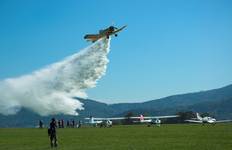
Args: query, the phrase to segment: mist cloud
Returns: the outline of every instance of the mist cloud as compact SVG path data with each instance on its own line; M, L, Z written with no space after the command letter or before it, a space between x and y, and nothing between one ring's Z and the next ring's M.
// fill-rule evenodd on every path
M95 87L98 79L100 79L105 73L108 61L107 56L109 52L110 41L107 39L101 39L95 43L90 46L71 56L66 58L62 61L55 63L44 68L27 75L22 76L17 78L11 78L0 81L0 113L5 115L14 114L18 112L22 107L29 109L41 115L61 114L77 115L76 110L80 110L83 109L83 105L77 100L72 97L85 97L87 96L85 92L86 89Z

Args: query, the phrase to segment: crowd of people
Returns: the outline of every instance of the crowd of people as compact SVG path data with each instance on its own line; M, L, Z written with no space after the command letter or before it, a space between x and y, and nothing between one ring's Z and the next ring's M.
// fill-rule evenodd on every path
M80 128L82 123L81 121L77 121L77 123L74 119L70 120L66 120L66 123L64 119L58 119L60 120L55 120L55 121L57 128L76 128L74 127ZM43 128L44 126L44 124L42 120L39 120L39 128Z

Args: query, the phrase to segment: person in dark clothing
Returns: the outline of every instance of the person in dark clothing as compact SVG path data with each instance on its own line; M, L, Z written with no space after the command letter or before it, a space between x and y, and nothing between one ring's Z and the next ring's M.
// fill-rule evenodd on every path
M58 120L58 127L61 128L61 120Z
M41 120L39 120L39 128L43 128L43 121Z
M75 126L75 122L76 121L72 120L72 128L76 127Z
M64 128L64 120L62 118L61 123L62 128Z
M66 126L69 127L70 125L69 120L67 120L67 122Z
M48 133L50 137L50 141L51 147L55 147L53 146L57 147L58 146L57 143L56 129L57 127L56 123L55 118L52 118L51 123L50 121L50 126L48 130Z

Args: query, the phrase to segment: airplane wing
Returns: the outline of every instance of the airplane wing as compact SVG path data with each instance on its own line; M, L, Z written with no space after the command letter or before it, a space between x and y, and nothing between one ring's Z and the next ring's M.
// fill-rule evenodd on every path
M125 117L118 117L114 118L106 118L109 120L119 120L128 119Z
M106 120L120 120L127 119L125 117L121 117L109 118L95 118L95 117L92 119L97 120L103 120L101 121ZM91 118L84 118L88 120Z
M169 118L175 118L180 116L178 115L171 115L169 116L152 116L147 118L147 119L151 118L149 119L156 119ZM145 116L144 118L146 118Z
M145 119L160 119L167 118L171 118L180 117L177 115L171 115L169 116L157 116L143 117ZM128 117L118 117L106 118L97 118L93 117L94 120L121 120L128 119ZM129 117L131 119L139 119L142 117ZM91 118L84 118L88 120Z
M178 115L171 115L169 116L152 116L142 117L145 119L157 119L170 118L175 118L180 116ZM132 119L140 119L140 117L129 117Z
M126 25L118 29L111 33L111 35L119 32L128 26L126 26Z
M204 123L202 121L196 120L185 120L185 121L193 123Z
M232 122L232 120L220 120L216 121L216 123L221 123Z

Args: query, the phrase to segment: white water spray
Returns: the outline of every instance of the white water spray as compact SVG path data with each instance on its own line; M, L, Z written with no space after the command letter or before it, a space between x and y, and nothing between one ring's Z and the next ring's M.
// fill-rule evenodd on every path
M105 38L98 41L90 46L71 56L66 58L62 61L55 63L33 73L16 78L11 78L1 81L0 82L0 113L5 115L14 114L18 112L22 107L29 109L41 115L62 114L77 115L76 109L80 109L79 110L83 109L82 104L77 100L72 97L85 97L87 96L85 92L86 89L95 87L97 80L101 78L105 73L108 61L107 56L109 52L110 40Z

